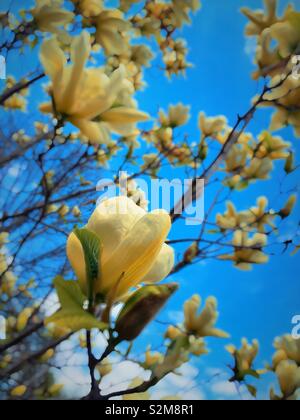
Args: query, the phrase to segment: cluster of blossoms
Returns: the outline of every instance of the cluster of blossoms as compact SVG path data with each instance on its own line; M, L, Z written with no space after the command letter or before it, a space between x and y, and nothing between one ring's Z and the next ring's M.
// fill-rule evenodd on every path
M223 214L217 214L216 218L216 222L221 232L234 232L232 243L234 249L234 253L220 256L220 259L225 260L233 261L237 268L245 270L250 270L253 264L263 264L269 261L269 257L264 253L263 248L268 244L268 234L276 229L274 222L276 217L283 219L290 215L296 203L296 196L292 195L288 200L286 204L280 211L268 210L268 201L266 197L260 197L257 201L257 206L244 211L238 212L232 202L227 202L227 211Z
M148 351L146 355L145 366L152 371L154 377L160 378L177 369L189 360L191 355L198 356L207 354L208 352L204 338L207 337L228 338L228 334L221 330L215 327L218 318L217 305L216 299L212 297L208 298L202 311L198 313L201 303L201 299L197 294L184 303L184 311L185 319L183 325L173 326L169 327L165 335L166 339L170 342L165 356L154 352L154 354Z
M295 339L291 335L275 338L274 345L276 351L273 357L272 365L265 369L257 370L253 367L259 351L259 343L255 339L250 345L246 339L242 339L242 347L239 349L232 345L226 347L227 351L234 357L234 364L233 371L234 375L231 379L232 382L245 383L250 393L256 398L257 391L255 387L246 383L246 377L251 376L258 379L262 375L270 371L274 372L277 377L279 386L280 393L278 396L275 390L271 387L270 394L270 400L298 400L300 389L300 340Z
M271 124L271 130L278 130L285 126L290 125L294 127L296 136L300 137L300 127L299 123L300 111L299 107L300 99L299 86L300 88L300 78L294 75L293 69L297 63L297 57L300 53L300 13L296 11L292 5L288 6L281 17L277 16L277 0L265 0L266 12L260 11L253 11L247 8L242 9L243 13L247 16L250 21L246 28L246 35L250 37L256 37L257 42L256 57L256 62L258 66L258 70L252 75L255 79L268 76L272 79L271 85L275 87L271 93L265 95L266 105L275 107L276 112L273 116ZM284 79L284 83L280 82Z
M41 60L47 73L51 79L50 93L53 99L51 103L41 105L41 111L54 113L59 119L64 119L76 126L91 143L101 143L108 144L111 140L111 132L126 136L134 133L136 129L135 122L147 120L148 116L136 109L136 104L132 97L134 89L126 77L126 71L122 66L109 77L102 68L85 68L91 51L91 40L88 32L83 32L79 37L74 38L71 47L72 64L68 65L67 60L56 39L53 38L44 42L41 49Z
M160 111L157 123L152 130L143 133L143 137L158 150L159 154L166 157L171 164L176 166L191 165L195 160L192 149L186 140L179 144L174 140L174 130L185 125L186 125L190 118L190 108L180 103L179 104L170 106L167 113L161 109ZM147 163L153 159L155 165L155 155L147 155L143 157Z
M281 137L272 135L269 131L264 131L255 138L251 133L242 133L239 138L236 144L232 146L226 157L224 167L225 177L224 184L232 189L238 190L242 190L248 187L248 185L259 180L265 180L269 178L274 168L274 162L282 160L287 161L290 157L290 153L291 144L283 140ZM206 119L202 116L200 119L200 126L204 137L203 141L205 146L205 139L210 138L217 141L222 146L226 143L233 129L227 126L226 120L222 116Z
M9 268L9 257L7 252L6 245L9 240L9 234L3 231L0 235L0 271L1 279L0 292L0 296L5 295L10 298L14 292L17 278L13 272Z
M200 4L199 0L173 0L168 3L161 1L155 1L147 2L143 12L134 16L132 19L133 26L138 33L143 36L155 38L163 55L163 60L165 65L165 69L168 76L183 74L190 65L186 59L188 51L184 40L176 38L174 38L174 33L184 25L190 23L190 13L195 12L200 8Z
M27 101L26 97L28 94L28 89L24 89L19 92L11 96L4 102L3 106L8 110L25 112L27 109ZM6 89L10 89L16 85L16 81L14 77L10 76L6 78Z
M299 397L300 389L300 340L295 340L291 335L286 335L275 340L274 345L276 351L273 357L273 361L272 370L276 373L280 387L281 395L277 396L275 392L272 388L270 395L272 400L294 400Z

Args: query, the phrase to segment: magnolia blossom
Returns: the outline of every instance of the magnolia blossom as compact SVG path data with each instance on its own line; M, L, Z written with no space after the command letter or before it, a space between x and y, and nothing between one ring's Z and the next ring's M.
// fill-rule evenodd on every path
M276 14L277 4L277 0L265 0L266 14L262 10L254 11L246 7L241 9L242 12L250 21L246 28L246 35L252 36L260 35L264 30L278 21Z
M235 232L233 239L233 245L235 249L233 255L229 254L219 256L219 259L227 261L233 261L236 267L242 270L252 270L252 264L263 264L268 262L269 258L266 254L262 251L263 247L267 246L267 235L259 233L254 234L253 237L249 237L249 233L239 230Z
M272 388L271 393L271 400L297 400L297 392L300 388L300 369L294 361L286 360L280 362L276 370L276 374L278 378L279 383L282 396L277 396Z
M189 115L190 108L189 106L185 106L181 103L178 104L169 106L168 114L167 114L162 110L160 110L159 115L159 119L162 126L166 127L170 127L172 128L182 126L186 124L189 121L190 117L190 113Z
M63 27L72 21L74 17L73 13L62 8L62 0L36 0L35 8L30 11L34 19L34 21L40 31L53 33L59 35L63 35L66 33L60 28Z
M103 1L101 0L71 0L80 11L84 17L90 17L97 16L103 9Z
M236 363L236 367L237 371L236 374L242 378L247 371L253 369L253 364L258 354L259 350L259 343L257 340L253 340L252 343L248 343L247 339L243 338L242 341L242 345L240 349L238 349L233 345L229 345L225 348L230 354L234 356Z
M206 301L205 306L200 314L197 313L201 305L201 299L199 295L194 295L191 299L185 302L184 309L185 320L184 325L187 332L192 333L198 337L211 337L228 338L228 334L223 331L214 327L218 318L217 305L217 300L213 297L209 297Z
M286 335L282 337L279 337L275 340L274 345L277 350L273 358L273 364L275 369L281 361L289 359L296 362L300 367L300 339L296 340L290 335Z
M72 64L68 65L67 60L56 39L45 40L42 46L40 57L46 73L52 81L51 92L53 99L53 103L42 104L41 109L44 112L59 114L64 118L80 129L81 133L93 143L109 143L111 132L124 136L128 136L136 132L136 122L148 120L148 115L137 110L135 101L131 98L135 90L126 78L125 69L121 67L108 77L102 68L85 68L91 51L90 33L84 31L80 36L74 38L71 47L71 58Z
M99 276L95 285L96 293L107 294L111 289L116 288L116 298L120 297L126 293L130 288L146 282L158 282L164 279L172 270L174 263L174 250L164 243L171 228L171 219L167 212L159 210L148 213L127 197L122 196L109 199L101 203L93 213L86 227L90 231L94 232L99 238L103 247L101 254ZM86 290L86 269L82 246L73 232L68 239L67 248L67 255L83 290Z
M199 115L199 119L198 124L204 138L205 137L215 137L225 129L227 125L227 120L224 116L208 117L207 117L203 111Z
M130 27L129 23L123 19L123 14L118 10L104 10L95 18L97 28L95 37L97 42L102 45L107 55L115 55L122 54L126 49L128 47L125 39L121 33L127 31Z

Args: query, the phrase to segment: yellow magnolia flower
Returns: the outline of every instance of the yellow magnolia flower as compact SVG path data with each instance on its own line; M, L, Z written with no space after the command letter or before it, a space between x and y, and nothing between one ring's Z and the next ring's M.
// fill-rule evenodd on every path
M10 297L13 296L15 289L17 278L14 274L14 273L10 271L6 271L7 266L6 260L4 260L4 256L0 253L0 271L2 274L5 270L6 272L4 273L6 274L2 275L2 282L0 288L0 292L5 294Z
M120 11L115 9L116 10L107 10L103 11L97 16L95 21L96 27L96 32L95 36L96 40L104 49L107 55L116 55L121 54L125 51L128 46L125 38L122 33L130 29L130 24L125 20L123 15Z
M164 357L161 353L157 352L151 352L150 348L146 350L145 357L145 361L143 365L145 368L146 369L150 369L154 366L158 364L163 362L164 358Z
M300 368L300 339L296 340L291 335L286 335L275 339L274 346L277 350L273 357L273 365L275 369L282 360L291 360L297 363Z
M120 0L120 9L124 11L125 12L127 12L133 4L140 2L140 0Z
M217 300L213 297L209 297L206 301L205 307L198 316L198 311L201 305L201 299L199 295L194 295L191 299L185 302L184 309L185 318L184 325L187 332L196 336L197 337L214 337L227 338L228 334L221 330L214 328L219 315L217 311Z
M297 195L291 195L286 203L284 208L280 210L279 215L283 218L287 218L292 212L296 204L297 200Z
M206 117L205 113L201 112L199 115L199 119L198 124L201 131L203 137L211 137L215 138L226 128L227 124L227 119L223 116L210 117Z
M226 172L234 172L240 170L246 166L249 153L248 147L245 146L247 145L243 145L235 144L230 150L227 156L225 161L226 165Z
M73 21L74 15L72 12L63 9L63 0L36 0L35 8L30 11L34 19L34 22L37 26L40 31L44 32L48 32L59 35L64 35L65 33L61 28Z
M169 127L173 128L185 125L188 121L190 117L189 110L190 112L190 108L189 106L185 106L181 103L178 104L169 106L168 114L167 114L162 110L160 110L159 115L159 120L160 124L164 127Z
M17 331L20 332L24 330L28 324L29 321L34 311L32 308L24 308L18 316L17 321Z
M254 12L248 9L241 9L244 13L251 21L246 30L247 35L256 37L257 42L256 61L258 65L258 69L253 75L254 79L269 76L272 78L271 86L280 86L265 95L266 102L262 106L272 106L278 111L273 115L270 129L274 131L278 130L288 125L294 126L296 136L300 138L300 112L299 107L300 95L299 90L300 82L298 78L293 75L287 78L284 83L280 83L283 77L293 71L294 64L293 59L299 53L300 43L300 13L295 11L293 5L289 4L286 9L282 17L277 17L276 12L277 0L266 0L267 14L262 11Z
M283 360L285 361L280 362L276 369L276 374L278 378L279 383L282 395L283 396L276 396L273 388L271 391L271 400L293 400L297 399L297 393L300 389L300 367L293 361Z
M27 108L27 100L22 96L18 94L14 94L16 95L13 95L8 99L4 102L4 107L7 109L14 110L18 110L22 112L25 112Z
M227 206L227 210L224 215L223 215L219 213L216 217L216 221L218 226L225 230L229 229L233 229L239 227L247 221L241 216L241 213L238 213L233 203L228 201Z
M84 136L88 138L92 143L109 143L111 131L123 136L128 136L136 131L136 122L148 120L148 115L137 110L136 105L132 98L133 87L126 78L124 67L119 68L109 77L100 68L85 68L91 49L89 32L82 32L82 34L74 39L71 46L71 57L73 64L68 65L66 58L57 41L53 38L43 42L40 57L46 73L52 81L51 90L55 110L51 103L43 104L40 109L44 112L59 114L78 128Z
M116 297L121 297L132 287L145 282L158 282L164 279L172 270L174 263L174 250L164 243L171 228L171 218L165 211L155 211L148 213L127 197L116 197L102 202L93 213L86 227L98 236L103 247L100 264L100 273L95 285L96 293L107 294L112 288L116 288ZM86 271L82 246L73 232L68 239L67 248L67 255L76 274L83 290L86 290Z
M255 373L256 372L253 368L253 364L258 354L259 348L259 343L257 340L253 340L252 343L248 343L247 339L242 339L242 347L239 349L232 345L227 346L226 349L235 359L235 366L234 370L235 376L233 379L239 381L243 381L246 375L251 373L251 371Z
M90 18L88 17L93 17L99 15L103 9L103 0L72 0L75 6L79 9L81 14L85 17Z
M21 385L19 386L18 386L11 390L10 395L13 397L22 397L27 391L27 387L25 385Z
M260 159L255 157L255 158L251 160L250 164L251 165L243 169L241 176L248 180L253 180L260 179L264 180L269 178L270 173L274 167L271 159L267 158Z
M259 144L256 155L256 157L262 159L267 157L272 160L286 159L289 155L289 149L291 146L291 144L286 142L280 137L275 137L271 135L268 131L264 131L258 138Z
M248 211L238 212L232 202L227 202L227 212L223 215L218 213L216 219L218 225L224 230L231 229L242 228L249 231L257 229L259 233L264 233L267 225L274 229L275 227L273 223L275 216L266 210L268 205L268 201L266 197L259 197L257 201L257 207L251 207Z
M278 21L276 13L277 7L277 0L264 0L265 5L266 9L266 14L261 10L253 11L246 7L241 9L242 12L250 21L246 28L246 35L250 36L259 35L267 28Z
M209 352L206 347L206 345L203 339L192 336L190 336L189 339L189 349L192 354L197 357L208 354Z
M288 57L292 54L297 53L300 43L300 13L294 12L296 11L289 10L286 14L285 18L283 22L279 22L270 27L270 33L272 38L276 40L278 44L278 49L280 56L284 58Z
M174 22L177 27L181 27L182 25L186 23L190 23L189 12L191 11L195 12L199 9L201 5L199 0L172 0L173 11L174 15Z
M233 244L235 250L233 255L229 254L223 255L219 257L219 259L229 261L233 261L236 267L242 270L251 270L253 264L263 264L268 262L269 258L261 249L267 245L267 236L263 234L257 233L251 239L248 233L239 230L235 232L232 244Z
M178 328L174 326L169 326L165 334L165 337L173 341L174 340L179 337L185 334Z

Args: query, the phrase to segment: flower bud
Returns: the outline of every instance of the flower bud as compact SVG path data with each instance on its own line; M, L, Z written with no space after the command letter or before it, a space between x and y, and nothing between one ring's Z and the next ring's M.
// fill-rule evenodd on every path
M284 219L287 218L291 214L293 210L297 200L297 196L296 195L292 195L288 200L284 208L280 210L279 214L283 220Z
M178 289L178 285L174 283L170 284L153 286L153 285L143 287L135 293L132 296L125 305L116 322L116 330L118 333L121 340L131 341L137 338L150 321L152 320L174 292Z

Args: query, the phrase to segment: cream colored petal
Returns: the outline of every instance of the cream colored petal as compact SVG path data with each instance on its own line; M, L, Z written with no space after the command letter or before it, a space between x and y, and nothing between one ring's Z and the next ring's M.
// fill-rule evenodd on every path
M122 37L117 31L113 31L113 28L106 29L101 27L101 30L97 32L96 37L97 42L101 45L102 45L105 50L106 53L110 55L118 55L123 53L126 47L126 45L123 38Z
M84 76L84 71L85 65L89 57L91 50L90 39L90 35L87 31L83 31L80 36L76 37L72 43L71 48L71 59L73 63L71 73L65 89L63 94L64 98L64 102L62 105L63 110L71 115L72 112L72 108L76 110L76 106L75 99L80 91L81 87L81 82Z
M198 317L197 313L199 308L201 305L201 299L199 295L194 295L192 298L185 302L184 306L185 326L187 330L191 331L195 330L197 325Z
M117 107L105 112L101 115L101 119L106 122L111 123L115 123L119 124L123 123L125 124L132 123L136 123L140 121L145 121L149 120L149 115L143 112L136 110L138 109L123 107Z
M82 247L80 242L74 233L71 233L68 239L67 244L67 256L83 291L86 291L86 269L84 255Z
M155 283L161 281L167 277L173 269L175 260L175 256L174 249L168 245L164 244L153 266L147 274L143 279L142 282Z
M92 215L88 223L87 228L97 234L101 240L103 246L102 261L103 265L115 251L126 236L127 236L131 229L146 213L143 209L138 206L130 199L124 196L116 197L103 201L96 209Z
M106 123L109 127L112 132L120 135L126 137L133 135L137 135L140 133L139 130L138 131L135 123L127 124Z
M171 220L169 215L165 212L147 214L136 223L122 242L109 259L102 265L102 282L98 285L100 291L106 291L115 286L120 281L117 294L121 296L130 288L138 285L145 276L150 270L162 247L171 228Z
M42 44L40 52L40 59L43 66L46 74L50 77L53 83L57 83L62 78L62 74L64 66L65 66L67 61L63 52L60 48L58 43L55 38L50 38L52 39L45 40Z
M105 124L101 124L94 122L82 119L70 118L69 121L73 124L80 129L81 133L90 140L91 143L98 144L107 144L111 141L110 133L108 128Z

